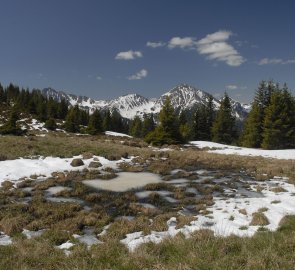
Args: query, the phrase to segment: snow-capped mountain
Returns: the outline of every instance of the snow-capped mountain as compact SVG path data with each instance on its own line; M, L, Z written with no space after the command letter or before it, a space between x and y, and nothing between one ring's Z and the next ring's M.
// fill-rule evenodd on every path
M186 84L182 84L177 86L156 99L149 99L137 94L130 94L122 96L112 100L96 100L83 96L78 96L66 93L62 91L57 91L51 88L46 88L42 90L42 94L47 97L51 97L56 100L64 99L72 105L78 105L82 108L89 110L91 112L96 109L103 110L117 110L124 118L133 119L136 115L141 116L152 113L157 114L159 113L167 97L169 97L172 105L179 114L182 110L191 111L200 103L203 103L208 100L209 94L206 92ZM249 107L231 99L234 113L237 118L241 120L245 119L249 111ZM220 105L220 101L216 99L212 99L217 110Z

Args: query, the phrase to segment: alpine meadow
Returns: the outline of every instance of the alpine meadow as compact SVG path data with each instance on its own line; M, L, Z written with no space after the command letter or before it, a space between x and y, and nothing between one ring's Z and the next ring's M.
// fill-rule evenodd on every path
M0 29L2 34L0 52L0 270L57 269L256 269L295 269L295 92L294 73L295 69L294 4L292 0L274 1L207 1L103 0L69 1L4 0L1 4Z

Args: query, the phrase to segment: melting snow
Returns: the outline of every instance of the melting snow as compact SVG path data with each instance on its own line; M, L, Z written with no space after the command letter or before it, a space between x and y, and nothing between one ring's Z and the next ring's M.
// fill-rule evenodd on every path
M277 150L269 150L257 149L251 148L239 147L228 145L211 142L205 141L192 141L189 143L200 148L215 148L212 150L207 151L211 153L226 154L232 154L246 156L260 156L269 158L284 159L295 159L295 149Z
M294 185L288 183L283 179L277 177L269 181L263 183L257 182L256 184L266 187L262 192L262 197L248 197L228 198L214 197L214 205L206 209L213 213L206 216L200 215L196 216L196 219L189 224L179 229L176 229L176 217L167 221L168 231L157 232L153 231L148 235L144 235L141 231L128 234L121 242L128 247L130 251L134 251L137 247L144 243L150 242L157 243L161 242L164 238L173 237L178 233L182 233L188 238L193 232L202 229L209 229L213 231L215 236L221 236L225 237L233 234L242 237L249 237L254 235L261 226L251 226L252 214L256 212L261 208L267 209L264 213L270 223L263 227L271 231L276 231L282 218L287 215L295 215L295 197L294 195L295 189ZM274 185L278 185L284 188L286 192L276 193L270 190ZM242 208L246 210L246 215L239 212ZM255 184L250 187L254 190ZM275 200L280 203L274 203ZM236 191L230 191L233 193Z

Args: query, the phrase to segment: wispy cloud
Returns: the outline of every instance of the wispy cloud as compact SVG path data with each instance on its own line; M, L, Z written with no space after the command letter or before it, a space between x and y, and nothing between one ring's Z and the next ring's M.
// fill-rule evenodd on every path
M178 37L173 37L168 43L168 48L172 49L177 47L183 49L187 48L191 48L195 46L196 44L196 40L194 38L190 37L182 37L184 38Z
M207 55L207 58L211 60L223 61L230 66L239 66L246 61L238 52L234 47L226 41L232 36L232 32L228 31L219 31L208 35L197 42L197 51L202 55Z
M128 77L126 78L129 80L140 80L146 77L147 77L148 73L149 72L145 69L143 69L141 70L135 74Z
M240 90L244 90L248 88L245 86L241 86L234 84L228 84L227 86L226 84L226 89L229 90L235 90L239 89Z
M231 85L227 85L226 88L230 90L234 90L238 89L238 86L237 85L229 84Z
M221 30L207 35L203 38L199 40L193 37L173 37L168 43L168 48L173 49L173 48L190 49L196 49L200 55L206 55L209 60L213 60L225 62L227 65L235 67L235 66L239 66L245 62L246 60L233 46L229 44L228 39L234 34L230 31ZM241 41L236 44L241 45Z
M261 59L258 63L258 65L268 65L283 64L281 65L290 64L295 64L295 59L291 59L285 60L278 58L265 58Z
M166 45L166 43L160 41L158 42L152 42L148 41L146 44L147 47L155 48L162 47Z
M128 50L130 51L120 52L118 53L115 58L117 60L134 60L134 59L143 57L143 56L142 52L138 51Z
M98 80L102 80L102 77L100 76L96 76L97 81Z

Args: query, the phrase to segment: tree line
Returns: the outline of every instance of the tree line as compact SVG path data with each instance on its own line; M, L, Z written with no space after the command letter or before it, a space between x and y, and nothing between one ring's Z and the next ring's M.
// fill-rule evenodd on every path
M241 130L237 127L237 122L233 113L230 97L225 93L217 110L215 106L213 97L209 95L196 107L193 113L183 111L177 116L168 96L157 118L154 114L144 115L141 119L138 115L131 121L123 118L118 111L102 111L96 110L91 113L77 106L70 106L65 100L57 101L43 96L40 90L34 89L30 91L26 89L20 89L12 84L5 88L0 85L0 104L5 104L13 108L9 119L0 129L0 134L10 134L21 135L25 132L18 127L17 122L20 112L27 113L35 116L39 120L45 122L45 127L51 130L57 129L57 121L61 122L60 127L69 132L78 133L87 133L91 135L96 135L108 130L130 134L132 137L142 138L148 143L156 145L185 143L189 140L204 140L227 144L232 144L256 148L274 149L295 148L295 100L285 83L282 87L272 81L262 81L259 85L252 103L252 108Z

